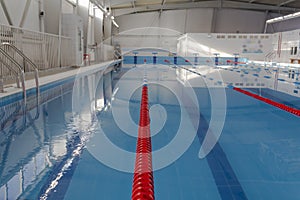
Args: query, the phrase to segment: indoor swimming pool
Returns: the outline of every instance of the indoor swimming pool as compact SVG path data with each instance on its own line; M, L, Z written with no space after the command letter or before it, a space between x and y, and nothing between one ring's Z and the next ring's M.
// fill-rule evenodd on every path
M300 195L300 134L300 118L290 113L234 90L230 87L206 85L205 77L196 75L186 71L190 78L183 80L179 69L163 65L124 66L120 71L111 71L88 75L82 78L68 80L45 88L41 93L41 104L37 107L31 106L26 112L22 112L22 100L11 101L1 105L0 166L0 199L10 200L19 199L63 199L67 200L86 199L101 199L114 200L131 199L133 176L142 91L142 85L147 83L148 89L150 124L152 139L152 154L155 200L242 199L298 199ZM266 88L245 88L244 89L294 108L300 109L300 98ZM35 100L33 96L31 100L33 105Z

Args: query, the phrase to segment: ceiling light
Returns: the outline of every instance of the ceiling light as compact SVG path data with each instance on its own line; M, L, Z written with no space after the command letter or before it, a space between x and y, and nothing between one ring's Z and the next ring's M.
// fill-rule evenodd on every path
M268 24L282 21L295 18L300 16L300 12L296 12L296 13L291 14L279 17L278 17L271 19L267 20L266 23Z

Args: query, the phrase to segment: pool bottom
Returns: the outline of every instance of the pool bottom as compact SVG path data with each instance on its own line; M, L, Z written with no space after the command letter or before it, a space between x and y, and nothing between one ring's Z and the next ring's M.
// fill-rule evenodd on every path
M269 198L276 199L288 197L292 200L297 191L292 188L297 188L297 173L295 178L287 176L290 172L289 168L297 163L289 158L281 164L282 157L274 157L279 151L275 154L274 150L282 144L285 148L281 150L283 155L288 153L289 149L294 149L297 142L297 136L290 131L290 139L285 138L286 133L281 130L292 130L296 128L298 118L291 116L284 112L231 90L226 90L228 103L226 124L219 142L207 158L200 160L198 156L200 145L207 128L206 120L210 119L209 112L204 110L197 136L188 150L170 166L154 172L155 196L160 199L244 199ZM63 199L93 199L97 197L105 199L125 199L130 198L133 173L120 172L109 167L100 162L85 149L72 176ZM129 136L122 132L114 122L110 108L99 115L98 119L114 143L134 152L135 138ZM179 118L178 107L174 106L163 105L171 118L162 131L157 134L153 141L153 145L155 149L162 147L170 142L174 136L176 126L172 126ZM195 88L200 100L207 91L205 89ZM130 110L138 110L139 102L132 102ZM262 190L271 190L276 187L276 192L266 193ZM284 182L289 186L283 187ZM291 120L286 122L285 117ZM200 105L205 108L208 105ZM293 147L287 147L290 143ZM284 193L281 187L286 190ZM269 138L268 143L265 138Z

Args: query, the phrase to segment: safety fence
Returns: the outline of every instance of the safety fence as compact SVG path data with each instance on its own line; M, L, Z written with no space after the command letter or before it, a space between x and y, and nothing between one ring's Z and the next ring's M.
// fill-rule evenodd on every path
M29 58L37 65L39 71L47 70L56 68L64 66L72 66L76 64L76 53L74 48L72 48L74 42L72 38L66 37L45 33L37 32L5 25L0 25L0 43L9 43L13 45L19 49ZM23 67L24 67L25 72L29 72L33 70L28 67L24 66L23 59L23 58L16 54L10 49L4 46L0 47ZM2 55L0 55L0 60L4 61L0 63L0 75L5 79L12 77L11 71L5 67L3 63L4 62L9 65L11 64L9 60L5 60L6 58Z

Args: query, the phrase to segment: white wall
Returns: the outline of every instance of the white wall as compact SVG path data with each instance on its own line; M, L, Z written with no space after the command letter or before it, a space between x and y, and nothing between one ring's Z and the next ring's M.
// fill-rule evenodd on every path
M40 27L39 26L39 6L37 1L33 0L31 2L31 6L29 8L26 19L24 22L24 28L32 30L39 31Z
M263 33L264 29L265 19L266 21L266 15L264 12L252 11L241 10L233 9L221 9L217 11L216 23L216 27L214 32L221 33L238 33L236 32L243 33Z
M270 24L267 27L267 33L273 33L278 32L289 31L297 29L300 29L300 17L281 22Z
M197 9L183 10L163 11L159 18L159 12L153 12L133 14L120 16L116 18L116 20L120 27L119 32L136 28L145 27L156 27L169 28L178 31L182 33L208 33L213 32L222 33L226 32L231 33L236 33L237 31L241 33L262 33L264 30L264 26L266 18L266 12L251 11L232 9L212 9L208 8L206 9Z
M25 9L26 1L30 1L30 4L24 24L23 28L24 28L36 31L40 31L40 19L39 12L40 14L39 2L42 2L42 6L44 7L40 9L45 11L44 21L44 28L45 32L54 34L59 35L59 27L60 5L62 1L62 13L75 14L76 9L69 3L65 0L4 0L8 12L12 22L12 26L20 27L20 23ZM103 20L99 18L95 18L95 40L98 44L102 41L103 33ZM78 8L78 15L81 16L84 22L85 34L85 39L87 38L88 20L88 11L87 6L79 5ZM2 24L9 25L8 21L4 13L2 6L0 6L0 23ZM107 22L107 35L111 34L110 28L111 30L110 22Z
M95 28L94 26L95 32L94 36L95 38L95 42L98 44L102 42L103 38L103 19L101 18L97 18L96 16L95 21Z
M121 27L117 30L114 26L113 28L114 34L120 33L114 39L114 43L120 44L123 49L150 48L154 48L163 49L172 52L176 52L177 44L177 38L185 32L209 32L211 28L211 19L213 15L213 9L194 9L186 11L188 10L165 11L161 13L161 15L157 12L153 12L121 16L116 18L116 22Z
M274 55L273 60L279 62L283 62L290 63L292 59L296 59L300 60L300 50L299 52L300 44L300 29L296 30L279 33L275 33L273 36L273 41ZM291 48L297 47L297 52L295 55L291 53Z
M191 9L189 10L183 10L163 11L161 15L157 12L140 13L120 16L116 18L116 21L120 27L119 29L113 28L113 32L117 35L114 39L114 42L120 44L123 49L148 48L162 48L172 52L177 49L177 41L173 37L169 37L169 33L163 30L169 29L177 33L178 38L185 33L252 33L263 33L266 19L276 16L277 14L256 11L252 11L233 9ZM272 38L269 34L268 39L267 39L259 35L255 36L246 35L246 39L232 39L227 40L227 34L225 39L208 38L206 34L204 39L198 40L205 46L210 46L210 53L204 52L204 55L215 53L213 51L224 53L232 56L233 53L240 53L240 56L255 60L264 60L265 55L273 51ZM243 53L244 47L245 46L247 50L251 51L258 46L261 46L262 53L252 52ZM151 28L155 27L160 27L161 29L154 33Z
M142 49L146 48L155 49L161 49L172 52L176 52L177 46L177 40L180 36L181 34L180 32L169 29L161 28L150 27L147 27L143 28L139 28L131 30L125 31L113 37L113 44L116 44L120 45L123 50L123 52L132 50L137 49Z
M60 5L60 0L43 0L44 4L44 8L40 8L45 11L45 31L54 34L58 34L59 11ZM23 15L26 3L26 0L4 0L8 12L12 22L12 26L20 27L20 23ZM39 0L31 0L28 10L26 18L25 17L23 28L24 28L36 31L40 31ZM73 8L70 4L63 0L63 13L73 13ZM9 24L3 11L3 7L0 7L0 23L7 25Z
M11 20L13 26L19 27L25 10L26 1L12 0L4 0L5 6L6 4L7 11ZM29 29L37 31L39 30L39 13L38 2L35 0L31 0L28 12L24 20L23 28ZM7 25L9 25L9 23L4 13L2 6L0 8L0 23Z
M8 25L8 22L5 15L3 10L1 6L0 7L0 23L3 24Z
M103 22L104 24L104 37L106 44L110 44L112 32L112 22L110 18L108 16L107 18L105 17Z
M186 28L184 32L194 33L205 32L211 32L212 26L213 12L215 11L212 9L192 9L187 12Z
M27 1L13 1L8 0L4 1L6 5L8 13L9 13L12 23L15 26L19 26L24 10L26 2Z
M146 27L159 27L171 29L182 33L189 32L209 32L211 28L211 21L213 13L213 9L195 9L191 10L187 10L163 11L160 16L159 12L139 13L141 14L124 15L116 18L116 21L120 27L118 32L121 32L137 28Z
M60 5L60 0L44 0L45 19L45 32L58 35L59 31L59 27Z
M69 3L65 1L62 1L62 12L66 14L71 14L75 13L73 12L74 10L73 6Z
M89 22L88 9L87 7L79 6L78 9L78 15L82 18L83 24L84 44L85 48L87 46L88 26Z
M247 58L251 60L264 60L266 54L272 51L272 34L226 34L216 33L212 34L200 33L190 33L192 34L187 34L178 40L178 54L182 56L193 56L194 53L198 53L200 57L201 56L205 56L214 57L214 53L219 53L221 57L232 57L236 53L238 53L240 57Z

